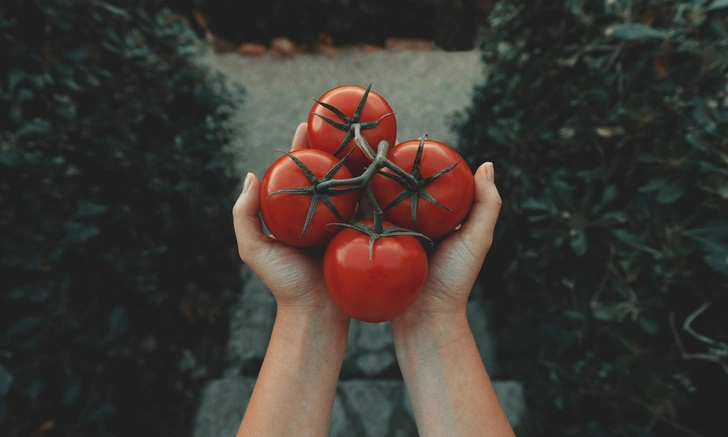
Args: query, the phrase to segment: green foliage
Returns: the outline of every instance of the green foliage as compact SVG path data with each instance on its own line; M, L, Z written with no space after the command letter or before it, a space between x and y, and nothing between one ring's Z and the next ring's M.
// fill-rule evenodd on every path
M196 36L168 11L118 2L87 0L12 0L0 4L0 308L0 434L8 437L52 430L63 435L134 435L142 426L161 434L188 433L199 381L216 370L209 359L220 351L202 349L209 338L224 342L225 325L208 323L222 312L226 292L238 288L238 262L229 214L238 179L229 174L227 144L230 133L226 123L243 90L230 89L221 78L202 67L196 55L201 47Z
M548 0L498 2L483 35L485 78L475 93L472 105L454 124L461 138L459 148L473 166L488 160L495 162L498 186L504 201L494 246L482 275L499 307L495 322L501 335L499 356L511 376L526 382L533 434L575 436L728 435L721 399L728 385L728 332L723 322L728 284L728 2L718 0Z

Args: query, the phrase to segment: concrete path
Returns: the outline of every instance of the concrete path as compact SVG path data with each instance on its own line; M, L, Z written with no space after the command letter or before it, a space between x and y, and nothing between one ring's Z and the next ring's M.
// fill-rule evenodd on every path
M306 120L314 99L333 87L346 84L365 86L372 82L372 88L390 103L397 115L399 141L416 138L424 134L454 146L455 138L449 123L454 113L469 107L474 86L482 81L483 68L479 52L409 51L384 50L369 52L351 49L332 58L314 54L306 54L284 59L270 57L244 58L234 53L219 55L210 54L203 59L231 79L240 83L248 90L244 105L233 121L240 129L232 146L238 158L235 164L242 179L249 170L261 178L270 164L280 156L275 150L289 148L292 136L299 123ZM333 412L330 436L382 437L389 436L417 436L417 431L407 393L397 367L389 324L370 324L352 321L348 342ZM227 350L227 364L223 378L209 383L204 392L195 422L194 437L233 436L241 420L269 341L276 309L275 300L262 282L244 265L242 272L244 284L238 304L230 309L230 338ZM519 382L499 380L492 330L488 322L489 305L479 290L473 290L468 307L468 317L482 358L493 380L496 391L510 421L516 425L525 413L523 389Z

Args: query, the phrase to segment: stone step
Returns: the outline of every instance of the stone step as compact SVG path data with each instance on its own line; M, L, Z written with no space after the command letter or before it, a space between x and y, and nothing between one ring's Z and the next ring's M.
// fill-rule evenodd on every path
M269 290L248 267L242 267L243 290L237 304L230 312L230 336L227 354L227 364L224 377L234 377L245 374L257 374L262 362L269 343L276 311L276 302ZM397 377L399 373L395 355L392 335L389 322L374 324L352 320L350 327L347 348L342 366L341 377L345 379L372 377ZM482 359L490 376L497 379L499 371L496 361L493 333L488 320L488 302L483 299L480 290L473 290L467 309L468 319Z
M413 437L418 435L413 413L405 385L402 380L363 379L339 380L333 409L329 437ZM209 383L204 390L193 430L193 437L231 437L235 436L253 390L255 378L238 377L215 380ZM514 381L494 381L493 384L498 397L512 426L516 426L525 416L525 404L522 384Z

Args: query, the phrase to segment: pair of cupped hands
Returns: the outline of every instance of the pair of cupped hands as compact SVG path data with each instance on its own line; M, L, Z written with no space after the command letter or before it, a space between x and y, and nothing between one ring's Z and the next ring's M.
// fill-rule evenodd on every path
M479 167L474 175L475 184L474 201L469 214L462 226L438 242L428 254L429 267L428 277L421 293L413 304L392 322L407 318L430 318L465 312L469 295L493 240L494 230L501 207L501 199L494 182L494 168L492 163L486 162ZM234 228L240 257L273 293L279 307L308 311L333 311L342 318L346 317L335 305L326 288L323 273L323 248L303 250L286 245L265 234L259 215L259 179L250 172L245 179L243 189L233 209ZM291 151L309 148L306 136L306 123L300 123L292 140ZM371 213L364 205L357 212L357 219L370 217Z

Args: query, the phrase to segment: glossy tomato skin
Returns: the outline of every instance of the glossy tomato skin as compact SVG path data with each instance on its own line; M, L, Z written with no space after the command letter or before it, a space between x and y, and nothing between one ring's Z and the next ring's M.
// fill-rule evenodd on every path
M307 136L308 142L311 148L322 150L332 154L341 146L347 132L333 126L313 113L317 113L338 122L343 122L340 117L316 102L308 115ZM340 110L351 119L354 115L355 111L366 89L353 85L345 85L330 89L317 100L332 105ZM395 114L385 117L376 127L360 131L375 152L380 142L385 139L391 146L396 140L397 123ZM370 91L359 121L362 123L379 120L384 114L394 113L388 102L377 93ZM336 157L343 158L352 148L356 148L347 161L347 165L355 176L360 175L371 162L357 147L352 139Z
M443 237L455 229L466 217L473 203L474 191L474 177L468 165L455 150L442 142L426 139L420 163L420 173L423 179L435 174L460 160L459 164L449 172L425 187L426 191L442 204L452 210L452 213L419 196L417 203L417 227L413 226L411 214L411 201L409 197L384 212L384 218L398 226L417 231L433 239ZM420 140L409 140L396 145L388 152L388 159L407 172L411 174ZM377 200L382 208L386 206L401 193L404 188L401 184L376 173L371 182ZM381 171L392 173L388 168Z
M337 234L329 243L324 255L324 277L327 288L333 300L344 313L353 318L364 322L377 323L390 320L400 314L414 302L424 286L428 272L428 263L426 254L421 243L415 236L381 237L374 242L371 261L369 257L369 236L356 230L347 228ZM371 227L372 221L362 221ZM385 222L385 227L392 227L391 223Z
M280 193L268 197L271 193L283 189L302 187L308 187L312 185L302 170L289 156L283 155L268 168L260 184L260 208L264 223L274 237L285 244L296 247L310 247L322 245L329 241L342 228L338 226L330 226L326 228L326 224L342 222L322 201L317 205L312 219L305 233L301 236L313 195ZM315 149L304 149L290 152L308 167L317 178L321 179L340 161L332 155ZM331 196L332 201L345 221L349 221L353 216L357 200L356 192ZM333 179L351 179L351 172L343 165L336 174Z

